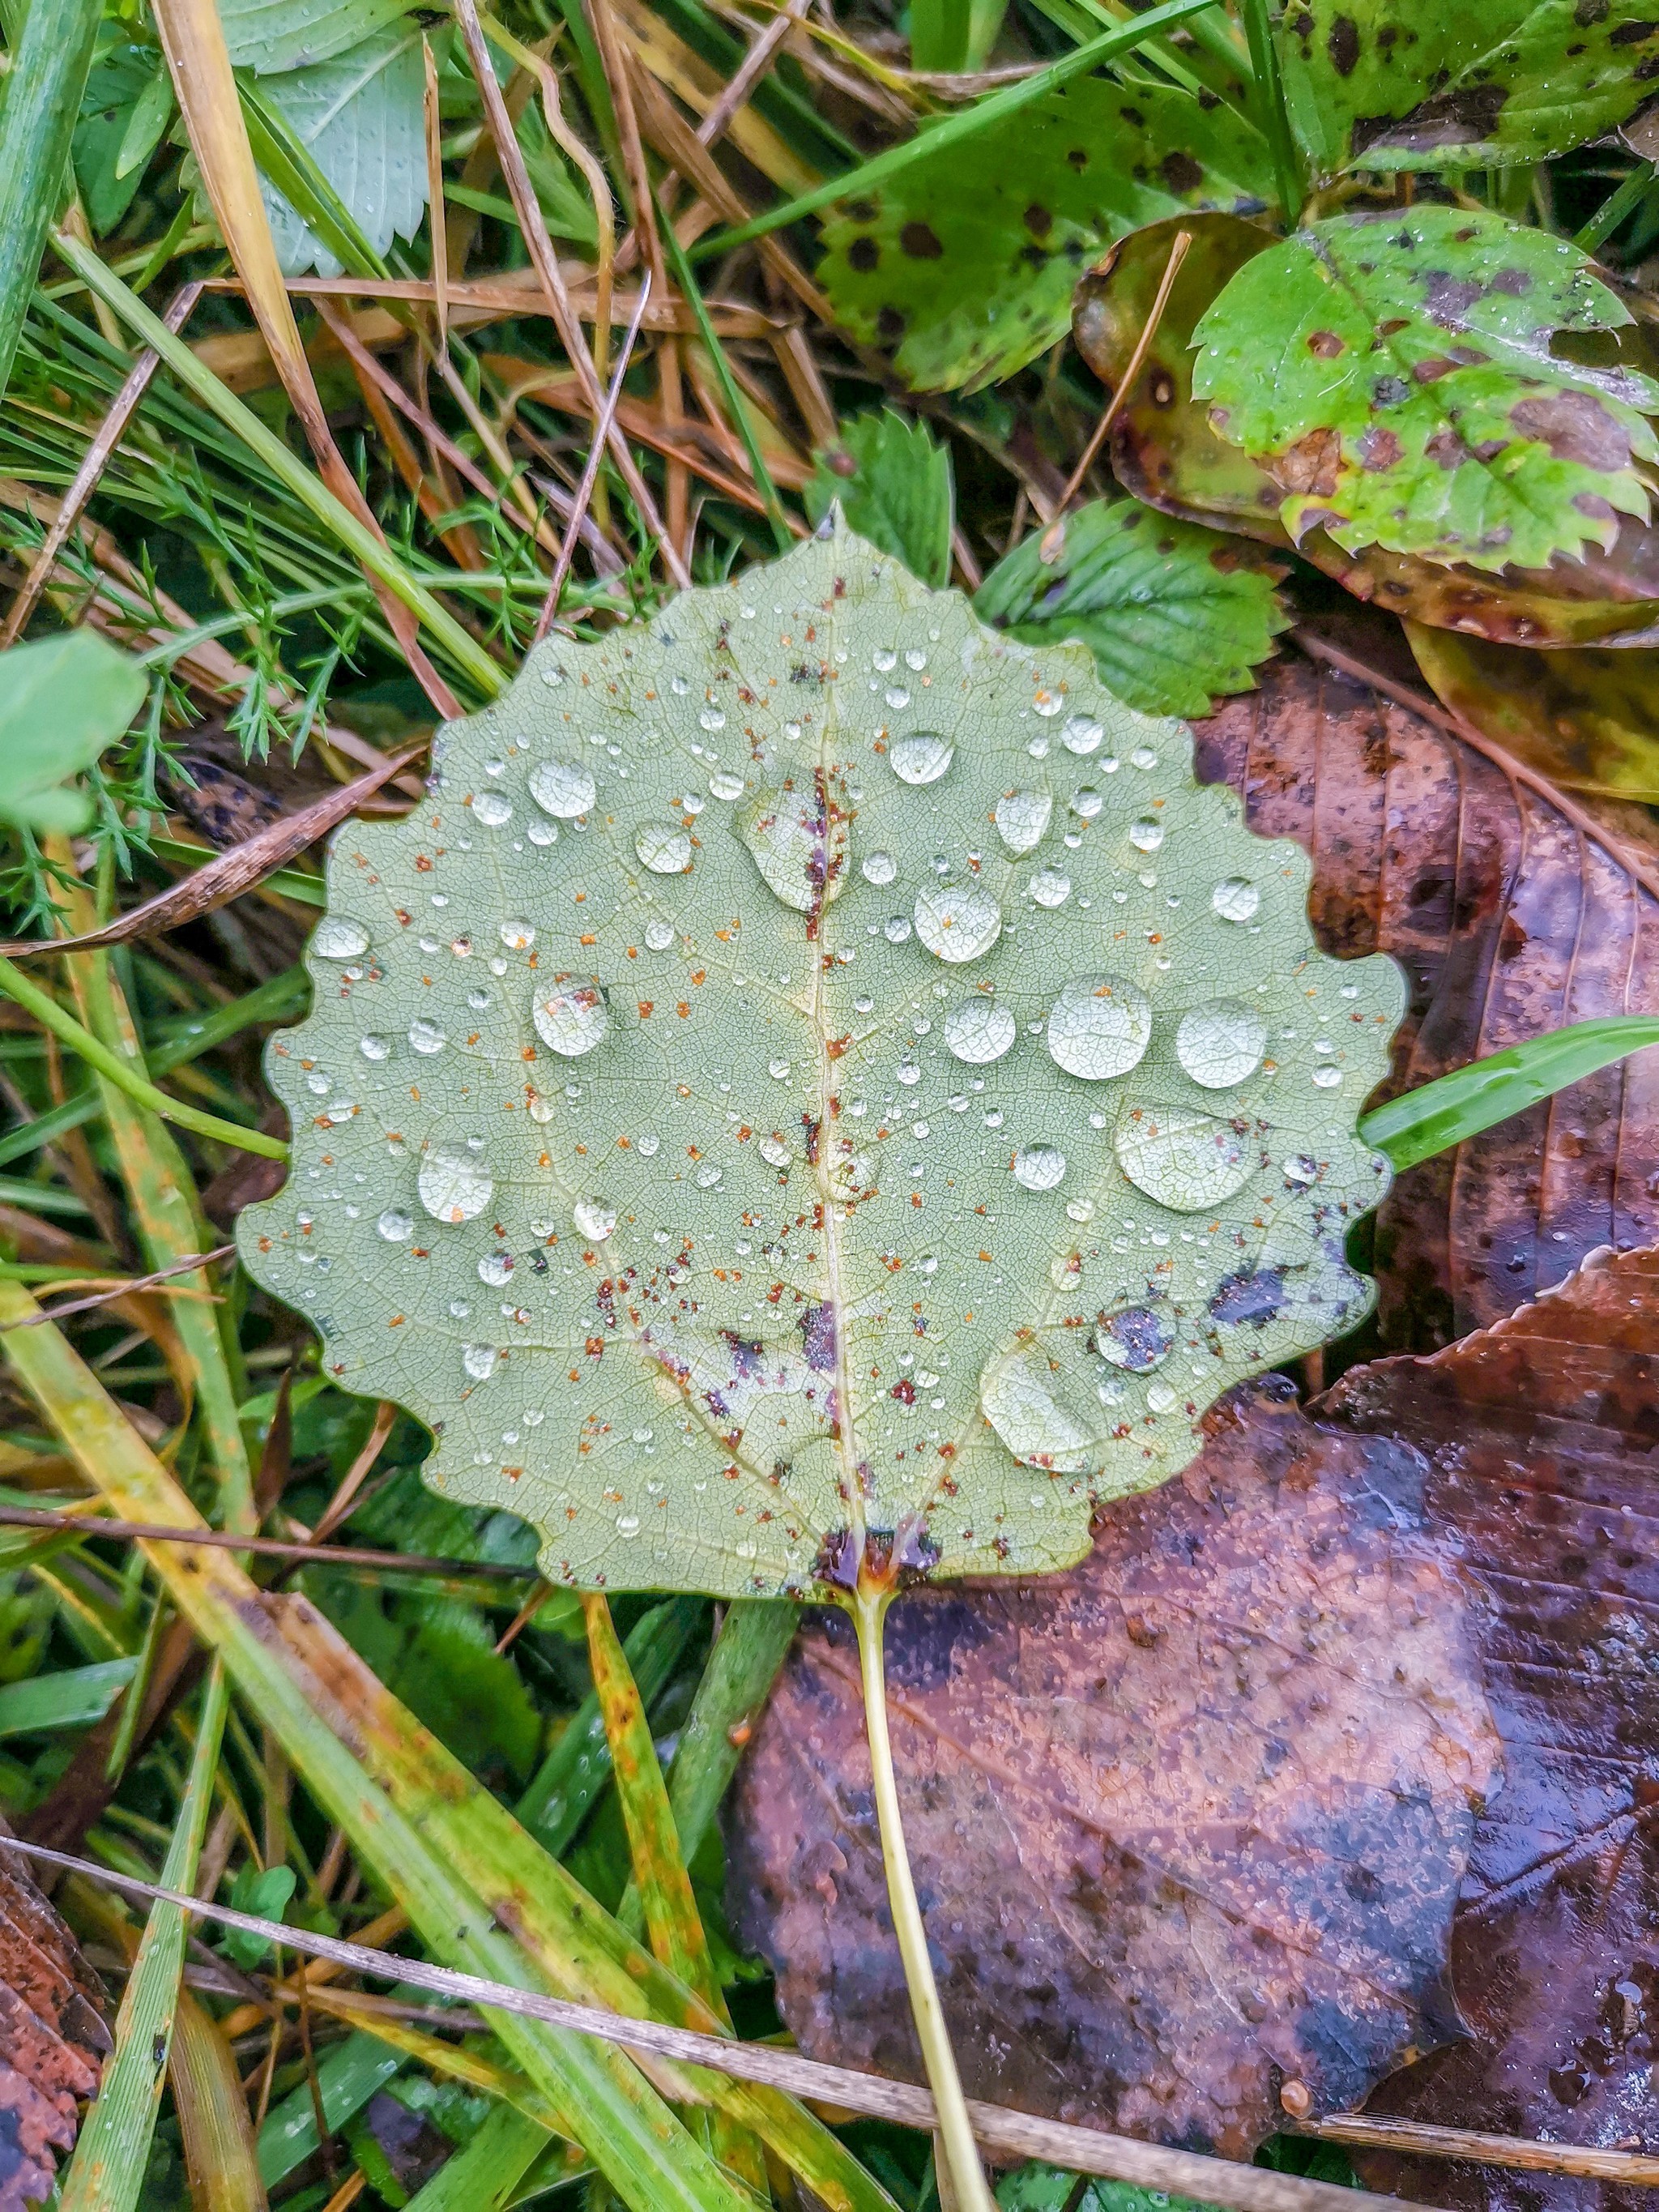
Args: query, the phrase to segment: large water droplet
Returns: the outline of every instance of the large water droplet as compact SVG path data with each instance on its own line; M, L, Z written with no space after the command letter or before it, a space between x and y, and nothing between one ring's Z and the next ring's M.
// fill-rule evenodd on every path
M1002 925L1000 908L990 892L976 883L944 886L918 894L914 910L916 932L928 951L945 962L957 965L980 957L997 941Z
M955 744L940 733L918 730L892 743L889 757L894 773L904 782L912 786L927 786L944 776L954 757Z
M1091 1340L1095 1351L1112 1365L1139 1374L1154 1370L1168 1355L1175 1341L1175 1330L1169 1320L1149 1307L1137 1306L1119 1310L1098 1324Z
M1176 1030L1176 1050L1181 1066L1192 1080L1206 1089L1223 1090L1243 1081L1259 1067L1267 1045L1267 1026L1259 1012L1237 999L1220 999L1194 1008L1182 1018Z
M368 950L369 940L368 932L358 923L345 917L330 915L320 921L311 939L310 950L318 957L332 960L349 960L356 958Z
M617 1211L597 1196L576 1201L572 1209L573 1222L580 1234L593 1242L603 1242L613 1233L617 1221Z
M1054 1368L1041 1350L1020 1350L995 1354L981 1373L980 1401L984 1417L1006 1449L1021 1462L1060 1472L1077 1472L1087 1464L1094 1438L1092 1428L1060 1400Z
M416 1182L421 1201L433 1218L453 1225L478 1216L489 1205L494 1192L493 1179L486 1168L472 1155L437 1149L422 1159Z
M1137 1188L1160 1204L1180 1212L1210 1208L1237 1191L1249 1181L1259 1163L1241 1130L1227 1120L1192 1109L1145 1105L1130 1108L1120 1118L1113 1135L1114 1149L1124 1173Z
M1216 884L1212 894L1212 908L1219 918L1231 922L1243 923L1251 920L1258 911L1261 897L1258 887L1247 878L1235 876L1223 879Z
M690 833L670 823L647 823L635 830L635 848L638 858L647 868L659 874L679 874L689 871L692 862L692 845Z
M892 855L885 851L875 851L867 855L861 863L861 872L866 881L879 887L887 885L894 880L897 872L896 864Z
M577 1058L596 1048L608 1031L609 1014L603 989L596 981L578 982L568 977L559 977L532 1000L532 1016L538 1033L551 1049L565 1057Z
M532 799L547 814L560 819L576 819L590 811L596 802L596 787L592 775L582 763L556 760L541 763L530 773L529 787Z
M1055 1188L1063 1179L1066 1170L1066 1157L1057 1147L1047 1143L1036 1143L1021 1148L1014 1154L1011 1167L1015 1177L1025 1188L1036 1192L1046 1192Z
M846 819L815 791L777 788L757 794L737 817L738 833L768 886L784 904L799 912L815 912L836 897L843 887L847 836Z
M1146 994L1129 980L1109 974L1093 974L1074 979L1063 988L1048 1018L1045 1037L1050 1054L1061 1069L1091 1081L1116 1078L1134 1068L1145 1054L1152 1035L1152 1012Z
M1053 798L1048 791L1026 788L1004 794L993 808L993 817L1000 839L1010 854L1018 856L1033 850L1045 834L1052 817Z
M1010 1050L1017 1039L1018 1023L1012 1011L988 999L978 996L963 1001L948 1010L943 1020L943 1034L947 1048L957 1060L970 1065L986 1065L999 1060Z

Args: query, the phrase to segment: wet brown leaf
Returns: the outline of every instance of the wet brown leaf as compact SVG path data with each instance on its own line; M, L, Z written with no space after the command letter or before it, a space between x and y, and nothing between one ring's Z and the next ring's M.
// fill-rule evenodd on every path
M1591 647L1537 653L1414 623L1407 628L1419 670L1438 699L1565 788L1648 804L1659 803L1659 744L1654 733L1654 702L1659 696L1659 651Z
M1191 376L1193 327L1231 276L1273 241L1272 234L1236 216L1206 213L1165 220L1130 234L1082 281L1073 300L1073 333L1083 356L1109 390L1115 390L1150 314L1176 232L1186 229L1193 240L1133 388L1110 434L1109 450L1115 476L1135 496L1181 517L1231 529L1288 551L1291 542L1277 519L1287 485L1211 430L1206 404L1193 398ZM1659 634L1659 526L1627 517L1610 552L1589 544L1582 560L1557 559L1547 569L1480 572L1371 548L1350 555L1315 528L1294 549L1358 598L1421 623L1517 644L1560 645L1617 638L1624 644L1648 642ZM1303 454L1299 489L1316 488L1322 450Z
M1495 1745L1473 1674L1446 1559L1420 1528L1421 1462L1407 1449L1321 1432L1287 1401L1288 1385L1238 1390L1211 1415L1206 1448L1182 1478L1105 1511L1092 1557L1077 1570L1026 1583L921 1592L895 1607L887 1634L895 1748L908 1837L950 2022L969 2093L1082 2123L1243 2155L1275 2125L1280 2081L1300 2076L1322 2110L1354 2101L1414 2044L1434 2042L1448 1923L1473 1825L1472 1798L1493 1779ZM783 2014L811 2054L921 2078L888 1912L850 1631L835 1616L816 1619L799 1639L741 1772L732 1822L732 1897L742 1931L776 1963Z
M1659 1428L1659 1252L1595 1257L1555 1293L1432 1358L1395 1360L1352 1372L1320 1410L1373 1438L1407 1437L1429 1457L1428 1518L1457 1534L1486 1690L1504 1745L1505 1783L1481 1816L1453 1936L1453 1986L1474 2039L1437 2053L1387 2083L1370 2108L1413 2118L1589 2145L1653 2148L1659 2129L1654 2068L1659 2027L1659 1575L1652 1540ZM1441 2164L1432 2169L1366 2152L1360 2159L1370 2184L1489 2212L1647 2203L1592 2183Z
M1595 1016L1659 1009L1659 872L1571 805L1404 707L1331 669L1290 654L1262 669L1261 690L1227 702L1200 728L1199 774L1234 784L1258 833L1295 836L1316 858L1310 911L1320 942L1339 955L1390 951L1407 971L1411 1006L1395 1048L1396 1085L1407 1088L1545 1030ZM1376 1219L1376 1246L1382 1340L1391 1349L1428 1349L1499 1319L1603 1243L1628 1249L1659 1237L1659 1054L1645 1053L1609 1068L1400 1178Z
M76 2102L97 2094L103 2059L112 2045L103 2015L104 1992L61 1918L28 1875L18 1856L0 1846L0 2212L24 2212L49 2192L56 2166L55 2154L71 2150L77 2131Z

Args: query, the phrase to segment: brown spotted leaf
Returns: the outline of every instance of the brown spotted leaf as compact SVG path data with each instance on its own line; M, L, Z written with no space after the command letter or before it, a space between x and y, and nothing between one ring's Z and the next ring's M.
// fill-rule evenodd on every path
M1287 1401L1288 1385L1240 1389L1211 1415L1204 1454L1164 1489L1104 1510L1093 1555L1075 1571L1029 1583L915 1594L889 1617L890 1698L906 1831L954 2042L969 2094L1079 2122L1244 2155L1274 2126L1280 2081L1299 2076L1325 2111L1354 2102L1413 2046L1438 2040L1445 1938L1480 1794L1495 1778L1495 1744L1473 1674L1447 1559L1420 1526L1421 1462L1410 1449L1321 1431ZM783 2014L810 2052L919 2079L919 2063L889 1921L854 1650L842 1620L815 1619L798 1644L742 1771L732 1822L732 1891L741 1928L775 1963Z
M1453 1936L1453 1990L1474 2039L1437 2053L1387 2082L1370 2108L1416 2119L1587 2145L1654 2148L1659 2131L1654 2066L1659 2026L1659 1576L1652 1540L1659 1400L1659 1253L1596 1255L1552 1295L1430 1359L1398 1359L1352 1372L1322 1409L1371 1442L1407 1437L1430 1460L1426 1499L1430 1524L1456 1533L1486 1687L1503 1741L1506 1780L1481 1815ZM1590 2182L1435 2163L1432 2170L1365 2154L1370 2184L1480 2212L1561 2212L1595 2205L1646 2207L1646 2192L1601 2191Z
M1659 386L1637 370L1567 361L1551 349L1556 333L1613 331L1631 317L1570 242L1482 211L1428 204L1401 210L1352 212L1320 221L1248 260L1199 321L1193 388L1222 437L1264 465L1280 489L1279 520L1297 540L1318 523L1348 552L1368 546L1482 568L1541 566L1589 543L1611 547L1621 514L1646 519L1649 498L1638 465L1659 455L1645 413L1659 406Z
M1184 520L1207 522L1284 549L1292 541L1278 516L1284 490L1266 466L1217 435L1191 385L1194 327L1227 280L1273 242L1269 232L1233 216L1218 213L1170 218L1129 234L1081 282L1074 298L1073 331L1080 352L1110 392L1116 392L1145 331L1176 233L1186 230L1193 240L1109 437L1110 460L1118 481L1139 498ZM1369 545L1351 553L1314 523L1299 543L1301 555L1358 598L1421 623L1517 645L1556 646L1615 639L1624 645L1659 637L1659 531L1650 519L1620 516L1610 549L1591 542L1540 568L1478 569Z
M0 2212L22 2212L49 2194L58 2154L72 2150L77 2130L76 2103L96 2095L110 2039L102 2013L104 1991L77 1949L70 1931L16 1857L0 1846Z
M1395 1046L1395 1087L1412 1087L1492 1051L1592 1016L1659 1011L1659 910L1653 866L1560 799L1394 701L1328 668L1289 655L1261 671L1261 690L1227 702L1199 732L1198 768L1239 790L1252 828L1301 842L1316 862L1310 908L1322 943L1344 956L1386 949L1405 967L1412 1003ZM1376 1259L1382 1338L1393 1349L1428 1348L1499 1319L1603 1243L1626 1248L1659 1238L1659 1055L1649 1052L1608 1068L1399 1178L1377 1219Z

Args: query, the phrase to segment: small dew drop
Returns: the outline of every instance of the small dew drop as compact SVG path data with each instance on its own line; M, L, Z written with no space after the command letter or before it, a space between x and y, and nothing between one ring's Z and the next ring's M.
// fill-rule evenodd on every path
M368 932L356 922L343 916L327 915L319 922L311 939L310 950L318 957L332 960L349 960L356 958L368 950L369 940Z
M502 1252L490 1252L478 1260L477 1272L481 1280L489 1286L501 1287L507 1282L514 1270L514 1262L511 1255Z
M592 810L596 801L596 787L592 775L582 763L556 760L540 763L529 775L529 788L533 800L547 814L562 821L580 818Z
M908 918L902 915L896 915L889 919L883 926L883 933L890 943L897 944L906 941L912 935L912 923Z
M988 999L975 997L963 1001L947 1011L943 1022L943 1035L947 1048L958 1060L969 1065L987 1065L1000 1060L1011 1049L1017 1039L1018 1024L1013 1012Z
M1221 1090L1245 1081L1261 1065L1267 1039L1267 1024L1259 1012L1238 999L1220 999L1194 1008L1183 1016L1176 1030L1176 1053L1182 1067L1192 1080L1206 1089Z
M1149 853L1158 850L1164 841L1165 829L1161 822L1152 817L1142 817L1132 823L1128 833L1130 842L1139 852Z
M1121 1310L1099 1324L1091 1339L1094 1351L1110 1364L1136 1373L1147 1373L1162 1363L1174 1345L1175 1331L1168 1320L1149 1307L1139 1306Z
M976 883L951 886L944 885L918 895L914 909L916 933L928 951L948 963L960 964L979 957L995 944L1002 928L1000 907L989 891Z
M494 1191L493 1179L486 1168L471 1155L439 1149L429 1153L422 1162L416 1183L422 1203L434 1219L453 1225L477 1217L489 1206Z
M584 1237L596 1243L604 1241L612 1234L617 1222L616 1210L599 1198L587 1198L577 1201L572 1207L572 1218L577 1231Z
M729 771L720 771L711 775L708 780L709 792L716 799L729 803L741 798L745 787L744 778Z
M1085 714L1077 714L1068 717L1061 731L1061 739L1067 750L1078 756L1086 756L1095 751L1104 738L1104 726L1097 720Z
M1028 894L1040 908L1053 909L1063 905L1071 896L1072 878L1061 871L1044 869L1033 878L1028 887Z
M896 864L892 855L885 851L875 851L867 855L860 864L861 872L866 881L878 887L890 884L897 874Z
M1329 1065L1323 1065L1312 1069L1312 1081L1318 1087L1324 1089L1333 1089L1339 1086L1344 1079L1341 1068Z
M1046 832L1052 816L1053 802L1051 793L1042 790L1022 788L1001 796L993 811L993 818L1005 848L1017 857L1034 849Z
M580 983L561 977L532 1000L532 1018L538 1035L552 1050L567 1058L577 1058L597 1048L609 1028L609 1013L602 988L595 981Z
M434 1055L443 1049L447 1041L446 1033L436 1024L423 1018L418 1018L410 1024L407 1034L410 1045L418 1054L428 1056Z
M380 1034L366 1034L359 1042L359 1049L362 1056L368 1060L377 1062L386 1060L392 1048L390 1040Z
M501 922L499 932L501 943L510 951L527 951L533 945L537 933L535 925L526 919L510 918Z
M1065 985L1050 1012L1044 1037L1051 1056L1063 1070L1087 1080L1098 1081L1121 1076L1135 1066L1145 1054L1152 1035L1152 1008L1145 993L1130 981L1107 973L1077 977Z
M477 794L474 799L471 810L475 819L491 828L500 828L511 819L513 812L512 804L499 793L485 792Z
M927 786L942 778L951 766L955 750L954 744L939 732L921 731L909 733L894 743L888 756L894 772L904 783L915 787Z
M685 873L692 865L692 842L689 832L670 823L651 823L641 825L635 833L635 848L641 863L653 872L667 875Z
M468 1344L462 1346L462 1362L465 1371L471 1379L480 1382L489 1379L495 1370L498 1356L496 1349L492 1346Z
M414 1223L409 1215L392 1207L381 1212L376 1224L377 1231L382 1238L390 1243L403 1243L412 1235Z
M667 951L673 944L676 933L672 926L665 920L654 919L647 924L644 933L644 941L650 950L657 951Z
M1220 919L1235 923L1244 923L1251 920L1259 909L1261 895L1258 887L1246 878L1231 877L1218 883L1212 894L1212 908Z
M1016 1180L1028 1190L1042 1194L1056 1188L1063 1179L1067 1167L1065 1156L1058 1148L1048 1143L1037 1143L1020 1148L1013 1156L1012 1169Z

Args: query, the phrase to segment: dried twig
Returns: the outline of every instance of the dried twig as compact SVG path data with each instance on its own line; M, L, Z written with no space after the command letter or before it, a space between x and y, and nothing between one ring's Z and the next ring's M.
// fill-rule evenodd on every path
M305 1543L201 1527L189 1528L92 1517L85 1514L0 1504L0 1525L72 1530L78 1534L142 1542L167 1542L215 1547L310 1564L456 1578L472 1577L522 1583L536 1578L538 1569L501 1562L407 1553L370 1548Z
M183 1273L194 1273L234 1255L235 1246L228 1244L198 1255L194 1255L139 1278L121 1278L94 1294L48 1307L11 1326L20 1328L40 1326L69 1316L112 1304L137 1292L146 1291Z
M191 1913L358 1972L539 2021L638 2051L648 2051L926 2132L936 2125L933 2100L927 2089L810 2059L769 2044L748 2042L615 2014L263 1919L170 1891L42 1846L21 1842L12 1847L134 1898L171 1903ZM1163 2147L972 2100L969 2108L975 2135L989 2153L1040 2159L1073 2171L1109 2176L1231 2208L1231 2212L1423 2212L1406 2201Z
M11 646L20 636L52 573L61 552L121 441L160 364L158 354L148 347L139 354L99 428L91 440L14 601L0 637L0 649ZM180 289L162 315L165 325L175 333L181 330L201 295L202 283L191 281Z
M556 562L535 629L533 641L539 642L553 623L596 481L601 460L614 421L624 380L653 283L649 271L641 285L635 313L628 331L599 417L595 425L586 460Z

